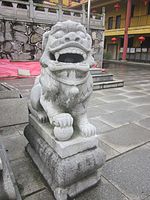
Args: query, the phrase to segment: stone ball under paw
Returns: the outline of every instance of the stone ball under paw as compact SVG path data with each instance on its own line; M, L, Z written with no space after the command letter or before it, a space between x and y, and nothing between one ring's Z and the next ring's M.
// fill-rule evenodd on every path
M64 128L59 127L55 127L54 130L54 134L55 138L59 140L60 141L64 141L68 140L72 137L73 133L73 127L71 126L67 127L62 127Z

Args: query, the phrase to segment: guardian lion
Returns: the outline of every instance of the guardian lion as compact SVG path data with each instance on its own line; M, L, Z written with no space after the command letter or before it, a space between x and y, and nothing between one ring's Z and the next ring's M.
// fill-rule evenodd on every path
M35 83L31 91L30 101L31 100L30 106L30 110L32 114L42 122L44 123L48 121L54 128L54 133L55 137L59 140L68 140L72 136L73 132L78 132L84 137L88 137L96 134L96 129L93 125L89 123L87 116L87 104L90 96L92 92L93 84L91 75L89 70L91 65L95 62L91 54L91 45L92 43L90 35L86 31L85 27L79 23L70 21L66 21L64 22L59 22L51 28L51 30L44 33L43 38L42 47L43 45L43 54L40 60L42 67L40 76L36 78Z

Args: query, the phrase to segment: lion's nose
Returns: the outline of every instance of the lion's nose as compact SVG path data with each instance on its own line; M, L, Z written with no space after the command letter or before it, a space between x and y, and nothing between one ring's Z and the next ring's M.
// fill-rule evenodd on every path
M74 33L72 33L68 34L65 38L65 42L75 41L78 42L80 41L80 37L78 36Z

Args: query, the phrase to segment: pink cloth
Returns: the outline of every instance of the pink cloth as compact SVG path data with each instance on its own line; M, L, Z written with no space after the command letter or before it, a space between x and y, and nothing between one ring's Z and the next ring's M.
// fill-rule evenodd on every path
M32 76L36 76L40 74L41 67L39 62L38 61L32 62L34 61L24 62L12 62L7 59L0 59L0 78L11 78L9 77L21 78L30 77L28 76L19 76L18 73L18 69L28 70L30 71L30 75Z

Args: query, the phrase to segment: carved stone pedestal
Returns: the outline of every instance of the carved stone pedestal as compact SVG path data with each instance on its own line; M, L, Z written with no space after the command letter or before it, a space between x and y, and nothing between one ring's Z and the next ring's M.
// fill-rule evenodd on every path
M31 157L34 162L37 166L49 185L53 191L56 199L59 200L66 200L68 196L73 197L77 195L77 194L94 185L100 180L100 176L98 175L97 170L99 168L104 164L105 158L105 153L101 149L97 147L98 142L96 137L84 138L76 134L71 140L62 142L56 140L53 135L52 130L48 122L44 124L40 123L32 116L30 116L30 123L25 129L24 133L29 143L26 148L27 151Z

